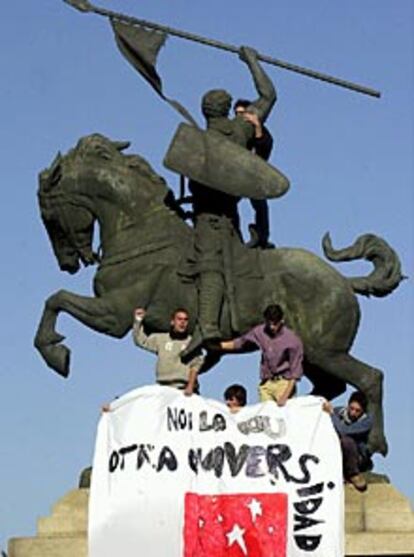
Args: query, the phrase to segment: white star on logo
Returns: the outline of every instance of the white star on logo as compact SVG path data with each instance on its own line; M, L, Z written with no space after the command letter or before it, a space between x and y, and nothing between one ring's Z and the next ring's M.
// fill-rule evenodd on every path
M252 499L247 505L250 511L251 515L252 521L255 522L257 516L261 516L262 514L262 507L260 502L256 499Z
M233 543L237 542L243 553L243 554L247 556L247 550L245 542L243 536L245 532L245 530L241 528L238 524L235 524L232 530L226 534L226 535L228 539L228 544L229 548Z

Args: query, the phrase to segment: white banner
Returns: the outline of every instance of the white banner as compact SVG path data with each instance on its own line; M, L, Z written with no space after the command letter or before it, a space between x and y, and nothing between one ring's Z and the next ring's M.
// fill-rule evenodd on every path
M176 388L149 386L133 390L111 404L112 411L102 415L98 428L92 479L89 514L89 557L234 557L343 557L344 531L342 467L339 442L328 415L322 411L322 400L316 397L300 397L289 401L283 409L270 402L245 407L232 415L224 404L197 396L186 397Z

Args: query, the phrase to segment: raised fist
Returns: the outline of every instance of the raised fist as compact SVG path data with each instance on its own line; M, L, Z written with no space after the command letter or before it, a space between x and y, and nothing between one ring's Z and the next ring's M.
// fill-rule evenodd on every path
M134 318L137 320L143 320L145 316L146 312L147 311L143 308L136 308L134 311Z

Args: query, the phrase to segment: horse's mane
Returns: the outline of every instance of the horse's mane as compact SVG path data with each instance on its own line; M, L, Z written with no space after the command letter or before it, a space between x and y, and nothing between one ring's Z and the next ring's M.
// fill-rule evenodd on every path
M114 141L99 133L93 133L79 139L76 146L72 148L64 155L59 152L50 166L39 174L39 188L38 195L42 212L47 213L50 204L55 197L66 194L58 188L59 182L61 177L75 171L79 165L88 164L94 165L93 160L108 161L111 171L115 174L121 169L126 167L133 170L141 179L130 183L131 188L143 187L142 179L149 191L153 191L160 200L182 220L186 220L186 214L181 208L175 199L174 195L163 177L156 172L145 158L137 154L126 154L122 152L131 145L129 141Z

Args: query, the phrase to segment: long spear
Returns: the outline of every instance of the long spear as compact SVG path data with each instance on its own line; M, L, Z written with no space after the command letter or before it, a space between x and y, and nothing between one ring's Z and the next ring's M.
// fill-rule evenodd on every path
M233 45L205 37L166 26L119 13L95 6L87 0L64 0L64 2L83 12L91 12L102 16L107 17L128 23L164 32L168 34L237 54L239 53L239 48ZM266 63L294 72L335 85L360 93L378 98L382 95L380 92L367 87L313 70L296 65L282 60L258 53L258 59Z

